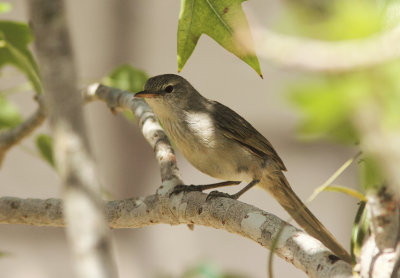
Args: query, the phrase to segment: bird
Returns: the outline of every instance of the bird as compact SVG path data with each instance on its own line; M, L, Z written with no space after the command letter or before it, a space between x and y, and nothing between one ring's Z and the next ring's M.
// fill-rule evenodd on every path
M241 116L226 106L216 101L208 99L200 94L188 81L179 75L173 74L164 74L149 78L144 85L144 90L135 94L135 98L144 98L158 118L166 133L183 155L195 168L212 177L227 181L218 184L198 186L178 186L176 192L188 189L201 191L215 187L245 182L248 184L244 188L235 194L231 195L217 191L210 192L210 197L226 197L237 199L245 192L256 185L264 189L272 195L279 203L307 233L319 240L340 258L345 261L350 262L351 258L347 251L341 246L335 238L312 213L295 193L283 173L286 169L285 165L269 141Z

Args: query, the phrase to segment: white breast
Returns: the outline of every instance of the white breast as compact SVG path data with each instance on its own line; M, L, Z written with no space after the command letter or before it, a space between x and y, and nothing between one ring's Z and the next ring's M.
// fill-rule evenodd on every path
M189 129L196 139L197 139L198 143L206 145L210 148L214 148L215 142L215 128L212 120L209 114L204 113L200 112L189 112L185 114L185 120L188 125Z

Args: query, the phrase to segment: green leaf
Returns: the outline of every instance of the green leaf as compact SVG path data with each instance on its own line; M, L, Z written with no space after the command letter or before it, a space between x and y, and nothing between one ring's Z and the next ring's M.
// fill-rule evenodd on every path
M368 234L369 230L369 221L367 216L366 203L367 202L360 202L360 205L356 215L352 230L351 243L351 254L354 265L356 262L356 258L358 258L359 257L361 253L361 249L365 239Z
M15 66L24 73L32 84L35 90L39 95L42 91L42 88L39 76L39 73L37 65L28 47L33 38L30 29L27 24L23 23L8 21L0 21L0 68L7 64Z
M55 165L53 155L53 143L52 139L49 135L43 134L39 134L36 138L36 145L39 151L41 156L55 169Z
M0 130L3 129L8 128L12 128L16 126L22 122L22 118L17 108L10 102L6 99L0 95Z
M348 195L356 198L360 200L361 201L367 201L367 199L365 195L358 191L347 187L336 185L332 185L325 188L324 187L324 191L337 192L344 193Z
M113 87L132 92L137 92L142 90L146 81L149 77L144 71L140 70L129 65L121 65L115 69L107 76L103 78L101 82L105 85Z
M320 186L315 189L314 190L313 194L307 199L306 204L310 203L312 201L322 192L326 190L327 190L327 188L331 186L331 185L336 179L337 178L361 155L361 151L354 156L348 160L340 167Z
M12 5L10 3L4 2L0 2L0 13L6 13L12 10Z
M177 49L178 61L178 72L182 69L192 53L201 35L205 34L209 36L227 50L241 59L249 65L261 76L262 75L259 63L255 53L254 44L246 17L242 9L241 5L244 0L181 0L181 8L178 26L178 45Z

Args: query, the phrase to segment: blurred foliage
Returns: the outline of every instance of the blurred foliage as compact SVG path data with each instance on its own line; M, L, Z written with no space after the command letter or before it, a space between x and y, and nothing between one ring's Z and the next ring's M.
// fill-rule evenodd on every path
M385 27L388 29L398 26L400 22L399 12L400 10L400 1L396 0L384 0L386 1L381 1L384 14L385 14L384 20L385 24Z
M246 0L222 0L218 1L196 0L181 0L181 8L178 27L178 46L177 50L178 58L178 71L181 70L193 52L201 35L206 34L212 38L224 48L238 57L249 65L261 76L262 75L258 59L256 55L253 40L246 17L242 9L241 4Z
M6 65L10 65L14 66L24 73L32 85L38 95L42 92L42 88L39 76L39 73L37 65L28 46L32 42L33 38L31 31L28 25L24 23L11 21L0 21L0 69Z
M5 257L13 255L12 254L12 253L4 251L0 251L0 259L4 258Z
M49 135L45 134L39 134L36 138L36 146L39 151L39 152L43 159L49 163L54 169L55 167L55 166L53 154L53 141L51 137Z
M379 124L384 132L400 132L400 61L393 61L388 63L357 70L339 73L332 72L328 74L305 74L295 82L288 87L289 99L299 110L302 118L299 127L299 133L303 139L325 139L345 144L356 144L362 140L360 132L354 124L358 114L363 109L367 109L371 103L378 107ZM384 31L392 23L399 20L388 20L389 13L393 13L394 1L387 1L383 4L377 1L340 0L319 2L318 5L302 6L297 2L288 0L288 10L282 17L282 23L279 28L285 32L322 40L344 40L362 38ZM373 162L374 158L366 156L360 164L360 172L363 190L367 190L380 187L384 182L378 164ZM313 0L301 0L300 2L309 1L315 4Z
M381 187L382 184L383 186L384 181L383 176L381 173L379 166L372 157L368 156L364 156L362 160L359 163L359 174L361 182L361 188L363 191L367 191L371 189L375 189Z
M30 91L32 90L32 86L30 82L25 82L18 84L13 87L1 89L0 91L0 95L6 97L9 95L15 94L17 93Z
M305 138L314 139L329 139L343 143L358 143L360 139L358 132L353 123L355 114L358 109L362 109L366 103L371 102L378 103L381 109L381 124L383 128L390 130L400 130L400 80L398 76L400 72L400 62L394 62L361 71L341 74L327 75L309 77L289 86L289 98L301 112L303 117L299 127L300 135Z
M24 74L25 74L28 79L37 93L41 93L42 89L41 84L39 79L38 68L30 50L28 49L28 45L32 42L33 38L30 29L27 24L19 22L7 21L0 21L0 70L6 65L11 65L15 67ZM14 90L5 90L0 95L0 129L13 128L22 122L22 118L17 108L9 101L4 96ZM0 2L0 11L4 12L12 8L6 3Z
M383 8L374 1L345 0L323 1L301 0L303 1L286 1L289 5L280 19L277 27L280 31L294 35L326 40L341 40L361 38L366 37L372 34L382 31L385 25ZM312 2L311 5L302 5L301 2Z
M245 276L226 272L224 272L215 265L209 262L204 262L206 263L201 263L187 269L182 275L178 276L180 278L245 278L249 276ZM161 275L163 276L159 276L159 278L175 278L174 276L166 275Z
M0 96L0 131L3 129L12 128L16 126L22 122L22 118L16 106L15 106L9 101L1 95Z
M338 141L355 144L359 139L358 133L353 126L351 119L351 114L362 99L369 94L368 82L369 80L362 75L356 74L351 75L322 77L316 77L306 80L301 81L289 88L290 94L290 99L298 108L301 112L303 117L299 130L302 137L310 139L331 139Z
M144 85L148 78L149 78L147 74L143 71L136 68L130 65L124 64L112 70L110 74L103 78L101 81L103 84L108 86L113 87L132 92L137 92L143 90Z
M4 2L0 2L0 13L6 13L12 10L12 5L10 3Z
M118 67L111 71L112 72L100 81L105 85L134 93L142 91L145 83L149 77L145 72L130 65L125 64ZM131 111L125 110L123 113L126 118L133 120L134 117Z

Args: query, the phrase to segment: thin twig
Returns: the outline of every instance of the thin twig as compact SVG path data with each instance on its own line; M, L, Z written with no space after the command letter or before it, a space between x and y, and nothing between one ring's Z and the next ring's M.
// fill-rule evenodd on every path
M42 98L38 96L38 107L36 111L22 123L16 127L12 129L0 133L0 167L7 151L29 135L41 125L44 121L46 117L45 111Z

